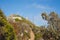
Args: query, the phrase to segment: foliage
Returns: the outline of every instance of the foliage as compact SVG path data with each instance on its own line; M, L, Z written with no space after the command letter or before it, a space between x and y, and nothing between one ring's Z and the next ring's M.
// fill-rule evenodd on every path
M16 21L20 21L17 17L15 20Z
M47 28L47 30L45 30L45 32L43 36L44 40L60 40L60 24L59 26L60 22L60 19L56 13L54 12L52 12L48 15L44 13L42 15L43 19L49 22L47 23L49 24Z
M5 17L2 11L0 9L0 40L17 40L15 38L15 34L13 28L8 22Z
M19 20L18 18L15 19L16 23L15 21L14 23L12 19L10 23L8 22L9 20L7 22L6 17L6 15L5 17L3 13L0 9L0 40L16 40L16 36L17 38L17 40L23 40L31 38L30 37L30 31L34 31L33 32L35 36L35 40L40 40L44 39L45 40L60 40L60 18L55 12L51 12L48 16L46 13L42 13L42 15L41 15L43 19L47 21L48 23L46 24L48 24L46 28L44 27L46 26L41 26L39 27L35 25L30 21L29 20L22 17L18 15L14 15L14 16L23 18L21 19L23 20ZM21 33L23 33L23 36L21 36ZM26 29L27 31L28 32L25 31ZM11 24L12 24L12 25L11 26ZM42 38L42 39L41 39L41 38Z

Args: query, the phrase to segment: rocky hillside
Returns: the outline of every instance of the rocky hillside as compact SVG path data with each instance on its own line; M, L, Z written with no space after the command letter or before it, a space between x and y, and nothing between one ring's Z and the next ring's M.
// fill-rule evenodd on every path
M15 14L9 16L11 16L5 17L5 16L2 11L0 11L0 25L1 26L0 29L1 29L1 32L0 32L0 38L2 40L3 38L4 40L40 40L42 38L42 32L40 31L40 27L35 26L31 21L29 21L28 19L25 19L25 18L19 15L15 15ZM5 34L6 31L7 33ZM3 28L2 26L4 26ZM3 37L1 35L3 35ZM10 34L11 31L11 34ZM9 39L12 38L12 39ZM4 32L2 33L2 32ZM10 37L10 36L12 36ZM6 36L6 37L5 37ZM4 39L5 38L5 39Z
M14 29L16 34L17 40L34 40L35 38L34 32L32 30L33 24L31 22L24 18L18 15L14 15L16 14L12 15L11 15L7 18L10 24L13 25Z
M40 31L40 29L37 29L40 27L35 26L32 22L27 19L26 19L19 15L14 15L16 14L11 15L8 17L7 18L1 10L0 11L0 40L36 40L34 39L38 40L35 38L37 38L41 38L37 36L37 37L35 36L37 35L37 31ZM39 32L39 33L40 33L41 32ZM40 36L40 35L39 34L39 36Z

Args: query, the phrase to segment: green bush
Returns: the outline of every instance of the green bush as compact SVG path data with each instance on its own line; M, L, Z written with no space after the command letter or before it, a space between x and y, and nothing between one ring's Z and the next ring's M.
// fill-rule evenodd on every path
M1 14L0 17L0 40L16 40L15 33L13 28L8 22L4 16L1 10L0 13Z

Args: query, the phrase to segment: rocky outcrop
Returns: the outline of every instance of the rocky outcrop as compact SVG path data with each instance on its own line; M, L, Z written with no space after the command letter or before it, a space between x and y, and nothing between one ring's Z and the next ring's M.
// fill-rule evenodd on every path
M31 26L30 28L31 25L26 22L25 23L26 19L25 20L21 17L19 15L19 17L15 15L11 15L13 16L9 16L8 19L8 20L13 27L14 27L16 35L17 35L16 38L17 36L17 40L34 40L35 37L34 32L33 33ZM15 19L20 19L16 21ZM20 20L21 19L23 20Z

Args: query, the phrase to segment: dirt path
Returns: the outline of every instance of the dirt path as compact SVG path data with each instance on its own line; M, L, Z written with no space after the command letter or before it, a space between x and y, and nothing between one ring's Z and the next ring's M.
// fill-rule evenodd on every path
M30 38L31 36L30 40L34 40L35 38L35 36L32 30L30 33Z

